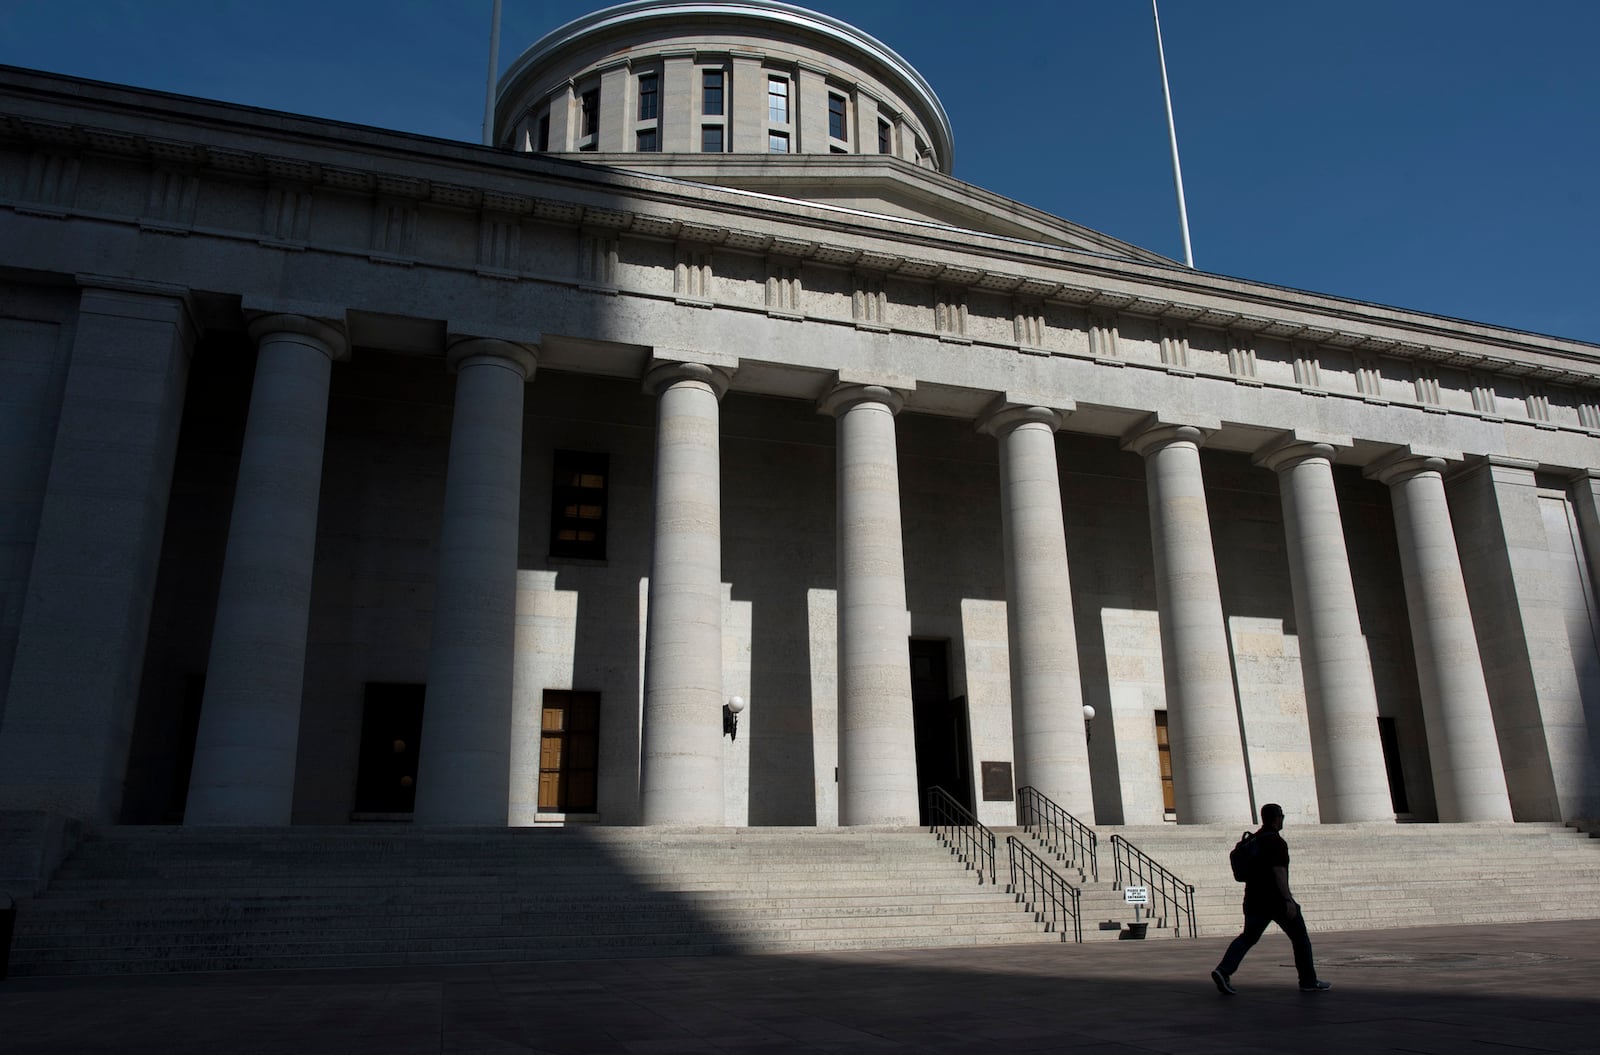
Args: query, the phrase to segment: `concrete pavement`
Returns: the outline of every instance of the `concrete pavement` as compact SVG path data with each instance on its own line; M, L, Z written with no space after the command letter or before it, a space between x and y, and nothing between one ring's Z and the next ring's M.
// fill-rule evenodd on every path
M0 984L0 1050L12 1055L65 1052L392 1055L435 1053L925 1052L1228 1053L1287 1052L1600 1053L1600 921L1313 934L1321 976L1335 985L1329 994L1298 993L1287 939L1272 927L1235 977L1241 995L1222 998L1207 976L1227 942L1215 939L791 955L670 958L452 967L11 980Z

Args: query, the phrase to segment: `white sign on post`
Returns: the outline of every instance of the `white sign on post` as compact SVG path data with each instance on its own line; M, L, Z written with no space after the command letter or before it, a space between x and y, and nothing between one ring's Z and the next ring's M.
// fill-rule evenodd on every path
M1149 891L1147 886L1126 886L1124 890L1125 903L1131 905L1147 905L1149 901Z

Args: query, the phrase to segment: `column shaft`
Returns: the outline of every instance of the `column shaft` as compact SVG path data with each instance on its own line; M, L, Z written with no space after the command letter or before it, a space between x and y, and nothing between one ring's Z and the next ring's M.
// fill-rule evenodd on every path
M205 690L184 819L188 825L284 825L291 816L331 365L344 351L344 338L334 329L312 319L278 315L259 319L250 327L259 347L207 667Z
M533 370L533 356L524 349L506 342L472 339L451 346L457 377L443 516L440 531L440 553L418 769L415 821L420 824L504 826L509 811L509 768L524 387Z
M1441 821L1496 821L1512 819L1486 684L1442 478L1443 461L1431 458L1404 458L1380 468L1374 475L1390 486L1439 816Z
M658 394L653 546L648 597L641 765L641 817L644 824L722 825L725 821L722 731L722 593L721 580L719 399L727 384L725 375L699 364L667 364L651 372L645 383Z
M1000 444L1001 504L1011 680L1013 743L1017 787L1032 785L1085 823L1094 824L1093 796L1082 713L1082 695L1055 439L1060 415L1044 408L1014 408L1001 411L984 426L995 432Z
M134 289L87 288L82 292L39 515L25 592L19 589L17 635L10 681L0 701L0 809L41 810L102 824L117 821L145 653L194 333L183 291Z
M1379 732L1377 699L1358 611L1332 471L1332 447L1300 443L1278 449L1263 461L1277 471L1283 510L1320 817L1326 823L1394 820Z
M1241 733L1199 454L1200 430L1185 426L1159 426L1137 437L1130 446L1145 457L1175 800L1180 823L1242 823L1252 819Z
M871 386L849 386L836 390L823 407L837 417L837 559L839 820L842 825L877 824L912 825L919 823L918 785L909 663L909 634L901 528L895 419L900 399L887 389Z

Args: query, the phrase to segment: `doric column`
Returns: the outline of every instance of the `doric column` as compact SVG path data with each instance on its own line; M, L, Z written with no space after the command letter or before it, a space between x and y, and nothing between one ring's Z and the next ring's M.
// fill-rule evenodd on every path
M1512 817L1484 675L1442 477L1445 460L1402 451L1366 469L1367 474L1390 488L1438 810L1440 821L1504 821Z
M644 824L723 825L724 819L722 720L722 593L721 578L719 401L731 381L727 371L696 363L661 363L647 373L644 387L658 396L657 441L654 492L653 544L648 597L640 782L641 818Z
M820 409L837 420L837 581L839 788L839 822L843 825L881 824L916 825L920 817L909 663L909 633L901 527L895 417L903 402L897 393L876 385L840 384L822 402Z
M1145 459L1176 810L1179 823L1244 823L1252 818L1246 769L1199 452L1204 432L1194 426L1158 424L1132 435L1124 445Z
M423 719L414 819L419 824L504 825L508 818L510 741L524 388L538 361L532 348L502 340L463 337L450 346L448 359L457 376L440 543L440 552Z
M1379 732L1377 699L1365 640L1362 633L1332 471L1333 445L1289 439L1258 456L1257 462L1278 474L1283 511L1320 817L1326 823L1393 820L1394 816Z
M39 810L101 824L117 821L142 673L188 374L196 333L185 289L122 280L84 278L57 416L42 438L51 447L48 470L34 479L42 493L30 565L14 578L17 634L9 687L0 685L0 809ZM0 431L28 429L24 417L5 421ZM8 506L5 517L22 511Z
M1055 439L1063 415L1046 407L1003 405L980 420L979 428L996 436L1000 446L1001 506L1011 680L1013 747L1017 786L1034 786L1087 824L1094 824L1093 798L1082 714L1082 695Z
M285 825L291 816L331 367L347 350L346 338L336 326L298 315L270 314L253 319L250 328L258 353L216 611L184 821L187 825Z

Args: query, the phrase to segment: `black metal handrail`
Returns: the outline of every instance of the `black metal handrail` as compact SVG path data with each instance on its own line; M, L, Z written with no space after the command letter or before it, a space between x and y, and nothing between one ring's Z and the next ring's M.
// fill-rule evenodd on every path
M1111 839L1115 870L1114 889L1122 889L1127 886L1143 886L1151 889L1153 901L1152 915L1157 904L1161 907L1163 915L1175 919L1174 936L1181 936L1186 918L1189 937L1196 937L1194 897L1195 888L1155 861L1119 834L1114 834Z
M992 884L996 882L996 838L993 832L985 826L963 805L940 787L930 787L927 796L927 808L930 831L970 868L976 869L980 883L984 882L987 869L987 881Z
M1020 824L1052 852L1067 859L1072 866L1086 871L1092 880L1098 882L1097 836L1094 830L1066 811L1030 784L1018 789L1018 819Z
M1064 918L1070 918L1075 942L1083 941L1079 901L1081 891L1061 877L1047 861L1013 836L1008 836L1007 842L1010 862L1010 891L1049 929L1065 935Z

